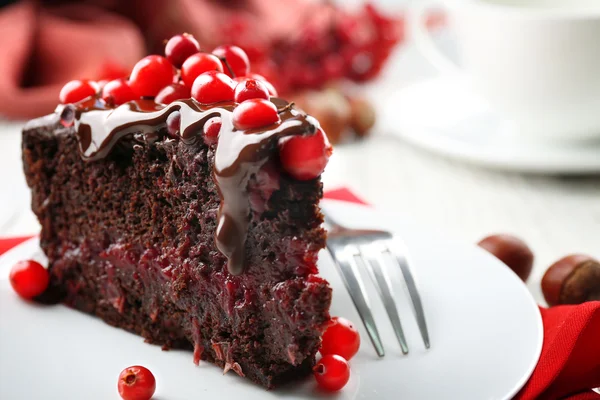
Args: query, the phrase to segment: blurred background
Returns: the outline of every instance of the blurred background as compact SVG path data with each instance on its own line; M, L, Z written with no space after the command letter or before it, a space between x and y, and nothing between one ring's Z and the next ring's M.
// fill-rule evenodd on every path
M0 1L0 237L35 234L39 228L29 208L29 194L20 168L20 130L25 120L53 112L60 89L69 79L111 79L127 76L135 62L148 53L162 54L165 40L180 32L192 33L207 51L221 44L236 44L248 52L252 69L272 82L282 97L292 100L318 118L336 149L324 176L326 190L346 186L377 207L409 215L426 229L456 240L475 243L488 234L502 232L516 234L530 244L538 259L529 285L540 302L539 279L549 264L568 253L581 252L600 258L600 146L556 146L547 150L513 141L502 142L494 135L500 123L473 103L476 98L459 82L451 81L422 55L409 34L409 8L418 3L399 0L355 1L267 0L206 0L138 1L99 0L95 1ZM427 14L426 24L437 47L452 59L457 59L455 32L440 7Z

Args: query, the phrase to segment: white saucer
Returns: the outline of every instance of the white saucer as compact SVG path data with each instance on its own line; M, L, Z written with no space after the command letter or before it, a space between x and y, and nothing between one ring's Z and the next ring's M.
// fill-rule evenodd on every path
M543 340L543 327L538 307L522 282L501 262L478 247L434 238L431 233L395 214L377 212L372 209L333 201L324 201L323 205L338 219L358 227L384 227L395 231L405 237L422 297L431 338L431 350L425 350L401 284L396 286L398 305L410 349L408 356L402 355L382 306L372 286L367 284L375 318L385 346L386 356L378 359L361 325L362 344L358 354L351 360L352 378L339 394L327 395L316 390L313 378L270 392L230 372L223 377L220 369L206 362L194 367L191 351L161 351L160 347L147 344L139 337L108 325L100 320L62 306L40 306L20 300L9 286L8 272L16 260L41 257L38 243L34 240L22 244L0 258L0 398L14 400L77 399L98 400L117 399L117 376L125 366L141 364L153 371L157 380L157 399L228 399L263 400L283 398L294 400L320 398L351 399L424 399L499 400L512 398L529 378L539 358ZM329 257L323 251L318 266L333 288L332 314L344 316L360 324L360 320ZM391 270L396 277L399 270Z
M600 142L581 144L557 144L532 142L518 136L508 122L503 120L471 89L469 82L459 77L436 77L435 78L408 86L392 95L382 113L384 124L394 134L414 145L433 152L459 160L492 168L520 172L554 174L579 174L600 172Z

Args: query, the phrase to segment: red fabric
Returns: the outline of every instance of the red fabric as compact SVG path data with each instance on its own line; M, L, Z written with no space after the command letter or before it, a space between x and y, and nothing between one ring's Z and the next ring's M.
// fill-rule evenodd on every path
M84 4L72 4L68 6L40 7L37 3L25 1L0 9L0 57L3 61L0 65L0 114L16 118L25 118L38 116L51 112L58 102L58 94L62 85L75 77L86 79L107 78L126 74L136 61L144 55L144 41L135 25L125 18L92 5Z
M0 238L0 255L1 255L12 248L32 237L33 236L25 236L23 237L22 237Z
M541 356L537 366L529 382L515 398L521 400L553 400L557 399L582 400L600 400L600 395L593 392L589 389L600 387L600 301L574 306L560 306L547 309L540 306L544 327L544 343ZM343 188L325 192L325 198L362 204L368 204L348 190ZM20 238L0 239L0 254L28 238Z
M544 324L545 338L541 358L533 375L518 397L522 399L555 399L565 397L574 393L600 386L600 301L586 303L576 306L560 306L549 308L540 308ZM599 399L600 395L593 393L586 393L575 398L579 399Z
M324 197L327 199L344 201L364 205L369 205L368 203L360 198L348 189L344 188L340 188L338 189L334 189L326 191Z

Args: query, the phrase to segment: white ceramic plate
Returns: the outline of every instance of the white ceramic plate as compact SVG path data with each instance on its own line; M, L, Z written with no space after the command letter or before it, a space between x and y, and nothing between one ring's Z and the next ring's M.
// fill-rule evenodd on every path
M432 152L459 160L492 168L521 172L553 174L572 174L600 172L600 141L592 143L563 143L559 144L532 142L520 136L507 121L502 120L471 87L468 81L458 76L441 76L407 86L390 96L382 113L383 122L393 134L414 145Z
M543 330L539 310L523 283L504 265L482 250L473 246L433 238L431 234L395 215L379 213L368 208L327 200L323 205L340 220L356 226L385 227L401 234L406 240L420 287L428 322L432 346L429 351L425 351L402 287L398 285L399 307L411 351L408 356L402 356L382 307L370 285L371 299L387 353L383 359L377 358L364 330L360 330L363 340L359 353L351 362L352 379L343 391L331 396L318 392L312 379L274 391L267 391L231 373L223 376L220 369L206 363L194 367L191 353L182 351L161 351L159 346L145 344L141 338L109 326L100 320L62 306L41 306L22 301L12 292L7 277L11 264L21 259L42 257L36 241L29 241L0 258L0 398L13 400L28 399L117 399L116 383L119 372L128 365L141 364L150 368L157 378L157 400L218 399L301 399L325 397L340 399L509 399L524 385L537 362L541 350ZM321 271L335 289L331 314L344 316L358 323L359 319L329 258L323 252L320 263Z

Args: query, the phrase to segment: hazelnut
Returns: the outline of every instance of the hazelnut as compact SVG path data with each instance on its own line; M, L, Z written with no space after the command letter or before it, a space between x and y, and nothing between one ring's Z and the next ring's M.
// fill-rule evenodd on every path
M329 88L324 90L307 92L294 96L294 100L300 108L317 119L328 137L331 143L338 143L342 141L348 128L351 116L351 109L348 101L337 89Z
M541 284L543 294L549 306L564 304L579 304L587 301L600 300L600 263L588 255L575 254L562 258L549 267L542 279Z
M349 97L351 112L350 126L359 137L362 137L368 134L370 130L374 125L376 120L375 110L371 103L367 99L360 97Z
M478 245L492 254L505 264L525 282L528 278L532 270L534 258L533 253L524 241L514 236L506 234L497 234L485 238L480 241Z

